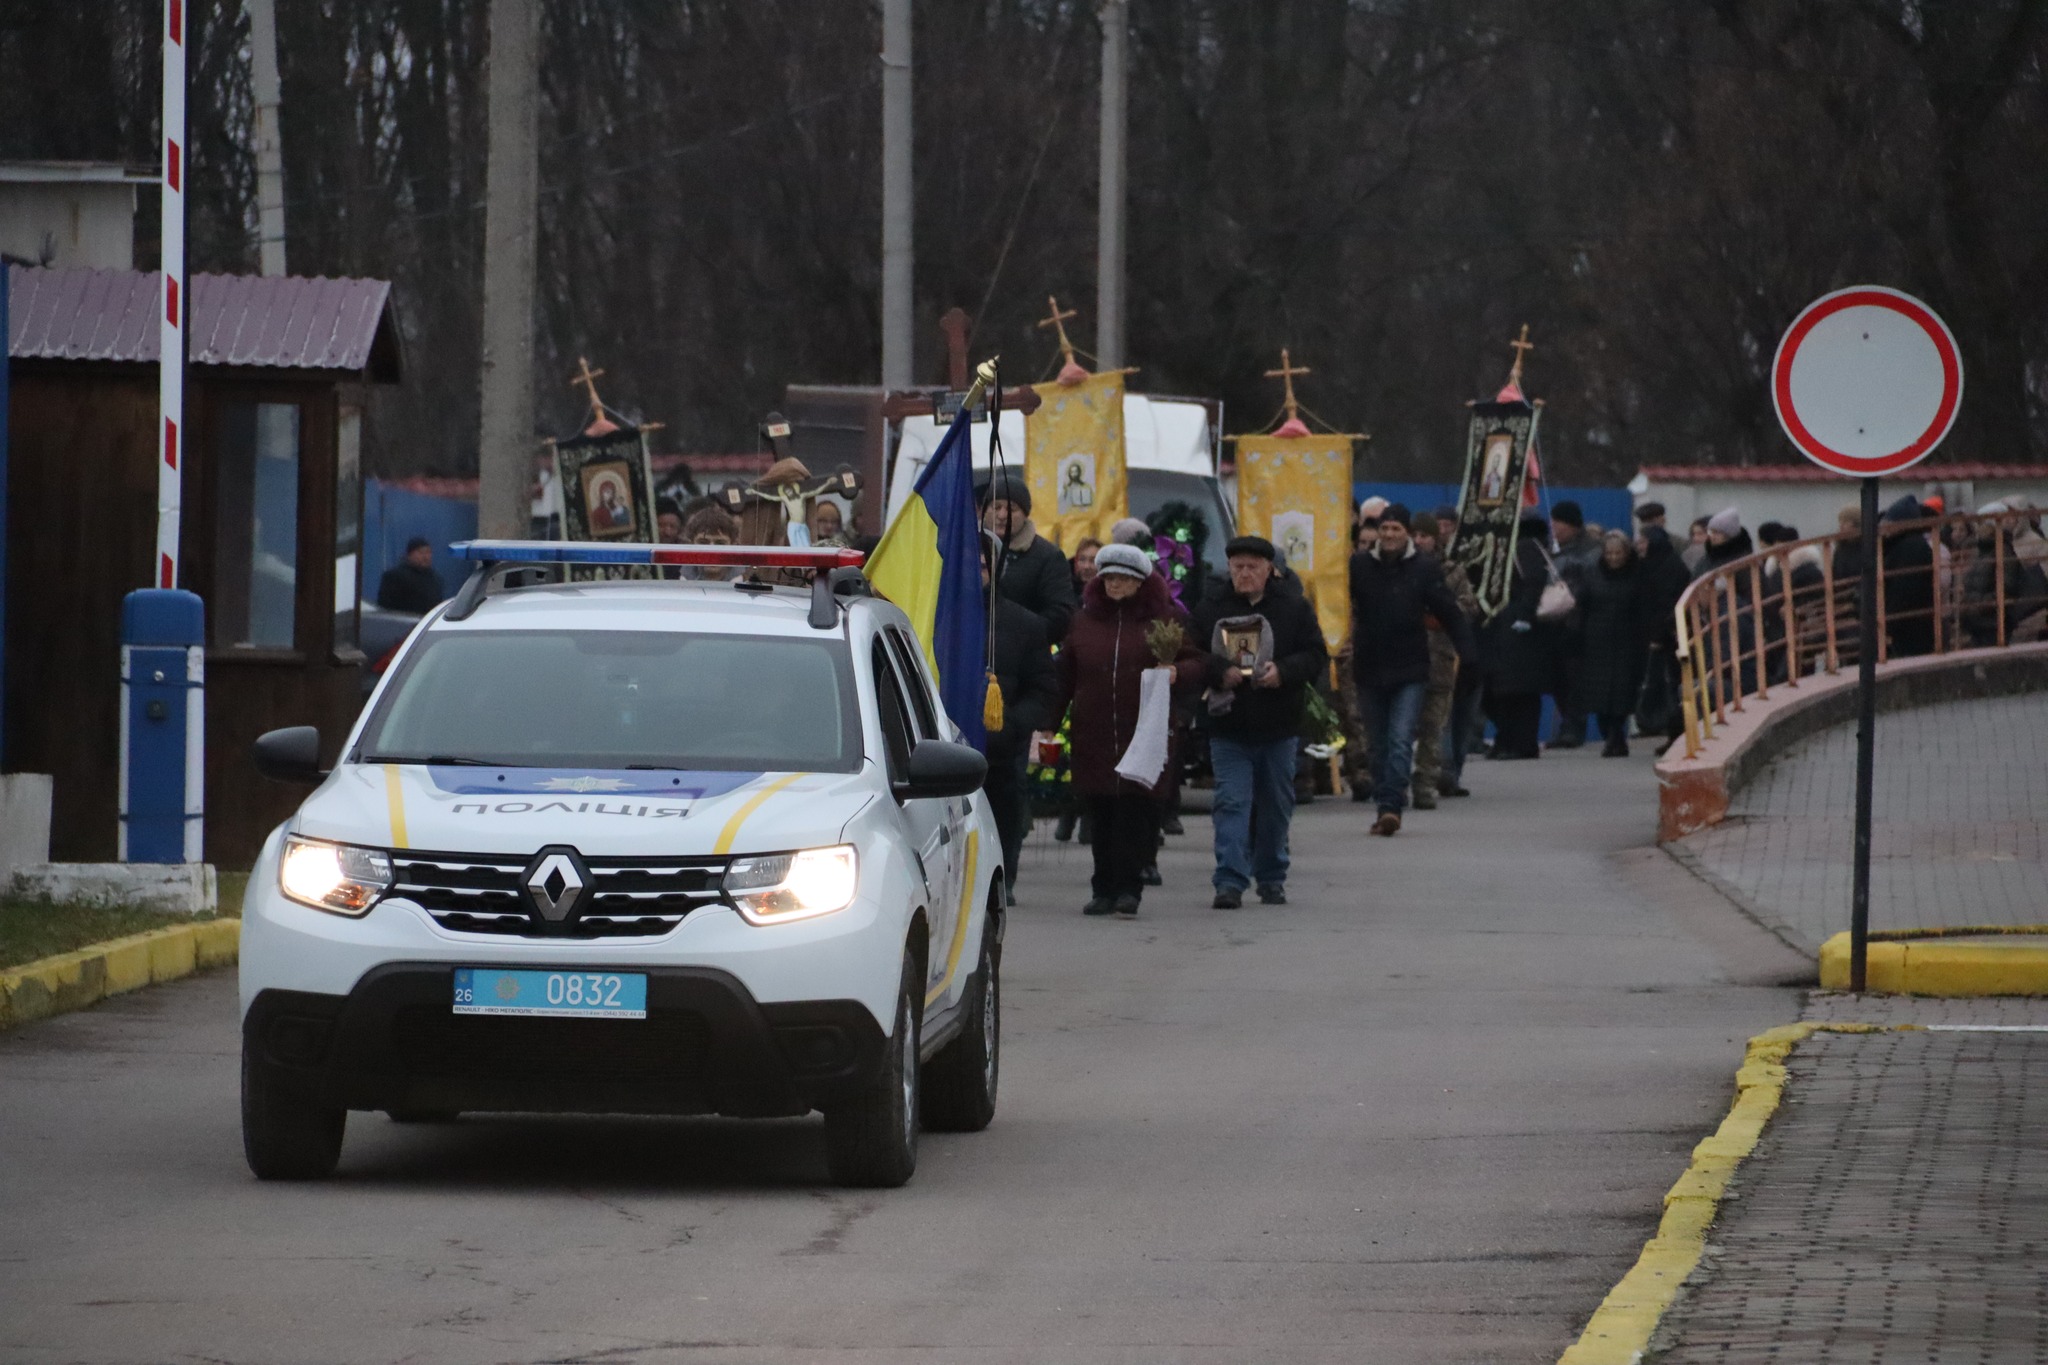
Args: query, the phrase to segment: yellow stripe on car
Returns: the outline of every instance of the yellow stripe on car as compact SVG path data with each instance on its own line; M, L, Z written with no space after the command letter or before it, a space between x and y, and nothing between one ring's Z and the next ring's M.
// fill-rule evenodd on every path
M393 848L409 848L400 767L395 764L385 764L384 769L385 785Z
M925 1005L929 1007L942 997L953 981L963 951L970 915L972 901L976 893L976 875L978 864L978 831L969 831L966 841L965 872L963 879L960 905L948 957L945 975L939 983L928 991Z
M722 855L730 851L743 825L769 798L807 774L793 773L780 778L758 791L740 807L728 821L721 832L715 846L714 853Z

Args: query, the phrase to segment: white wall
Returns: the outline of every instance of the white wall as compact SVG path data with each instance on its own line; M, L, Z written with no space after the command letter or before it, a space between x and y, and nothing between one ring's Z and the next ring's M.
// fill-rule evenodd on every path
M134 268L133 224L136 207L135 185L116 181L61 182L0 180L0 252L21 260L54 266L128 270Z

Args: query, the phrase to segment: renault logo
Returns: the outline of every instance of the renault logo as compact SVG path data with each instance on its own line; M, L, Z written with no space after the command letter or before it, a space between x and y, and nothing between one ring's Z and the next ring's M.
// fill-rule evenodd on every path
M589 883L588 871L572 848L543 849L526 870L524 884L535 908L546 921L559 922L569 917L579 904Z

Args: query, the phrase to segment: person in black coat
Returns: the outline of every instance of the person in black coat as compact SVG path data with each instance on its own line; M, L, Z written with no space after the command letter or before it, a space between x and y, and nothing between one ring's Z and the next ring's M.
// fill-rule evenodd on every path
M1666 704L1663 731L1666 741L1659 753L1683 733L1683 716L1679 700L1681 679L1676 620L1676 608L1692 577L1666 528L1653 525L1642 530L1641 582L1646 624L1646 673L1654 674L1662 690L1657 702Z
M1190 622L1191 644L1202 656L1208 690L1209 750L1216 781L1213 815L1215 831L1214 908L1237 909L1245 890L1255 884L1262 903L1282 905L1288 865L1288 832L1294 807L1296 754L1307 692L1329 667L1327 646L1314 610L1301 593L1287 590L1276 573L1276 549L1262 536L1241 536L1227 543L1230 582L1220 585L1199 605Z
M1433 616L1448 634L1462 664L1476 658L1471 629L1435 558L1418 553L1410 536L1410 512L1398 502L1381 510L1377 547L1353 554L1349 567L1352 618L1353 668L1360 710L1373 768L1373 799L1379 814L1372 831L1386 837L1398 832L1411 785L1415 737L1431 671L1428 620Z
M424 537L415 536L409 540L403 560L385 571L380 580L376 602L383 609L422 615L432 610L448 597L441 580L434 567L431 543Z
M1507 600L1487 625L1484 641L1485 712L1495 725L1495 743L1488 757L1496 759L1534 759L1540 757L1539 736L1542 696L1552 672L1547 634L1537 629L1537 609L1549 575L1542 548L1549 528L1540 516L1525 516L1520 523Z
M1622 532L1609 532L1603 539L1601 560L1583 579L1576 595L1582 623L1582 694L1589 712L1596 716L1605 742L1604 757L1628 757L1627 728L1641 686L1652 625L1653 603L1632 543Z
M1924 530L1898 530L1899 524L1922 519L1927 515L1915 497L1905 494L1885 510L1881 532L1884 617L1888 633L1889 659L1928 655L1934 650L1935 557Z
M1003 727L987 737L988 770L983 785L1001 839L1009 896L1012 900L1022 845L1031 823L1027 775L1031 734L1051 728L1054 722L1051 712L1060 688L1041 618L997 593L990 593L990 668L995 674L1003 702ZM984 590L989 586L992 560L1001 553L1001 542L986 533L982 538L982 571Z
M1026 482L1020 471L999 470L981 490L984 530L998 537L1005 548L998 581L1001 596L1037 614L1045 623L1047 640L1063 640L1078 604L1072 571L1059 547L1039 534L1031 520L1032 498Z

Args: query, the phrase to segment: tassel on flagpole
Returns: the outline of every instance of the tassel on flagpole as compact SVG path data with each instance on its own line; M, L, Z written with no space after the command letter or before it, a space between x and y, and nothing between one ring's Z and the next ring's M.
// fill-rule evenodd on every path
M995 674L991 670L987 675L987 686L983 717L985 728L992 734L999 732L1004 728L1004 707L1002 694Z

